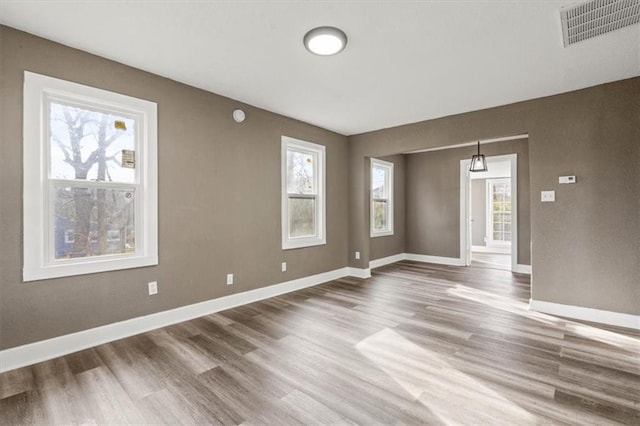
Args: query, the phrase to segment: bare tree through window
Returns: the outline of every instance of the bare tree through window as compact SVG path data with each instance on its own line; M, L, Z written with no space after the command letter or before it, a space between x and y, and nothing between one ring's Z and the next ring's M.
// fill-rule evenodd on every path
M50 174L54 187L55 229L56 237L55 250L56 258L86 257L135 251L135 230L134 226L135 204L135 188L126 186L135 182L135 168L122 168L122 150L135 151L135 120L87 108L55 102L51 102L49 110L50 124Z

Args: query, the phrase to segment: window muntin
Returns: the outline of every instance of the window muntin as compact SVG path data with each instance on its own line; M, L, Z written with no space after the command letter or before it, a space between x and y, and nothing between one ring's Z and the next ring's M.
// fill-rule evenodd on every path
M25 281L113 270L157 264L157 104L25 71L24 104L24 221L25 251L23 276Z
M393 163L376 159L371 159L371 215L370 219L371 227L371 237L394 235L393 224Z
M325 165L324 165L325 147L316 144L282 136L282 241L283 249L289 249L317 245L326 243L325 231L324 182Z

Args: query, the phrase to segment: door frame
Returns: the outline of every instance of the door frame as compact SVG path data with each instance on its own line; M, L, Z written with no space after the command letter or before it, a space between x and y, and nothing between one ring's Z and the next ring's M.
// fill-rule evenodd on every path
M470 159L460 160L460 250L461 264L469 266L471 262L471 207L470 174L469 170L471 161ZM512 204L512 230L511 253L511 272L518 272L518 208L517 185L517 153L503 155L491 156L486 157L488 167L492 162L509 160L510 164L511 196Z

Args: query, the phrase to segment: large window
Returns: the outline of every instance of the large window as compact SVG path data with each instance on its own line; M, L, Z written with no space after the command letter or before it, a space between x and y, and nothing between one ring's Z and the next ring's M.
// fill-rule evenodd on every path
M510 245L512 234L511 188L510 179L487 179L487 191L488 197L487 206L489 211L487 213L488 224L487 228L488 232L488 238L487 242L489 246L506 246Z
M283 136L282 141L282 245L283 249L288 249L325 244L325 147L323 146Z
M393 235L394 231L393 206L393 169L393 163L376 159L371 159L371 204L370 208L371 214L370 222L371 226L371 237Z
M157 264L157 111L154 103L25 71L24 97L24 281L82 274Z

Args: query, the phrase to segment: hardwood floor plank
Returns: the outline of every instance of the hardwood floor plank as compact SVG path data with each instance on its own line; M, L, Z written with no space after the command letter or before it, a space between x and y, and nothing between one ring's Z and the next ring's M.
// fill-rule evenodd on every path
M289 394L282 398L278 405L292 416L296 418L301 424L313 426L330 425L356 425L354 423L302 392L298 390L294 390Z
M373 270L371 279L344 278L106 344L35 365L0 374L0 424L144 424L293 425L468 424L515 425L560 424L579 425L640 424L640 332L555 317L528 310L530 284L527 276L491 268L459 267L404 261Z

